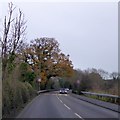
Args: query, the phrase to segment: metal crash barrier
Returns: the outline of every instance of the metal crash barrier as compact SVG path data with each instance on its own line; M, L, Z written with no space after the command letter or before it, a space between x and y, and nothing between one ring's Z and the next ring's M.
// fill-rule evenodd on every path
M84 95L90 97L88 96L100 99L104 100L108 101L106 100L116 103L120 103L120 96L107 94L103 94L97 93L87 92L81 91Z

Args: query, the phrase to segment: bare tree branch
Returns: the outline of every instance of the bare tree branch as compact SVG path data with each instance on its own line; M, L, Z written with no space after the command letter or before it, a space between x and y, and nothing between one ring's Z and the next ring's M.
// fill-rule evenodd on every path
M24 19L24 15L20 9L19 10L19 11L16 17L14 19L13 16L12 17L14 10L17 8L15 7L14 6L12 2L8 4L8 21L6 16L5 15L4 24L4 31L2 40L0 40L2 45L2 58L4 62L3 63L3 73L4 73L7 66L7 61L9 60L10 56L16 54L19 50L23 44L23 39L25 36L25 31L27 27L26 26L26 21ZM4 75L3 76L4 78Z

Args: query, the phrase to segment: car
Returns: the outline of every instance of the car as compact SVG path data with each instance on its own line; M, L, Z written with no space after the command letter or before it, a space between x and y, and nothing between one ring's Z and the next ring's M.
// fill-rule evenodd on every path
M69 91L69 88L65 88L65 90Z
M61 88L59 92L61 94L67 94L68 92L65 88Z

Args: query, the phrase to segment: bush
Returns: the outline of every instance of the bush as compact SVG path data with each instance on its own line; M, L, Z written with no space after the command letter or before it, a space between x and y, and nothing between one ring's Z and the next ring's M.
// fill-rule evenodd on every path
M25 86L26 86L28 90L29 96L31 98L35 95L36 91L35 91L30 83L26 82L25 81Z
M31 85L29 83L25 82L26 83L19 81L15 80L11 81L13 80L7 80L3 81L3 98L2 96L3 101L2 108L3 115L4 117L9 114L10 114L11 111L17 109L15 108L20 108L24 103L28 102L31 97L33 97L33 96L35 92Z
M23 103L26 103L29 99L30 98L28 90L24 83L21 82L20 85L21 94Z
M3 106L2 106L3 108L2 111L3 109L2 113L4 114L5 113L9 113L11 106L11 95L9 87L10 87L8 81L3 81L3 92L2 96L3 94L2 100L3 98Z

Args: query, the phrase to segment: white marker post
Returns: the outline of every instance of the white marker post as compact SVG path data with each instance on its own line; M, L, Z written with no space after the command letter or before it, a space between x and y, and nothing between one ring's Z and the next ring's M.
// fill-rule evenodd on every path
M37 79L39 87L38 91L40 91L40 86L41 78L38 78L38 81Z

